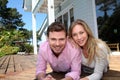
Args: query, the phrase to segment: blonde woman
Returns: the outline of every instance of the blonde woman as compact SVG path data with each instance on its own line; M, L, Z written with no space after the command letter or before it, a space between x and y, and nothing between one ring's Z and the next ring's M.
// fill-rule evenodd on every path
M92 32L87 24L82 20L79 19L75 21L71 24L69 31L69 37L73 39L73 40L78 46L82 48L82 73L80 74L87 74L87 76L85 76L79 80L100 80L102 77L104 72L107 72L107 69L109 65L108 56L109 52L110 54L110 50L109 48L104 41L101 40L94 37L92 33Z

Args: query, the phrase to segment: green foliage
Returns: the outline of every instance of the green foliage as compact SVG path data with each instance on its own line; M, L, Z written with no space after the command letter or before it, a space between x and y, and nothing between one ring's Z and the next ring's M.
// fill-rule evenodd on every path
M5 54L1 52L0 53L0 57L5 56Z
M8 0L0 0L0 10L4 9L5 7L6 9L6 5L8 2Z
M103 40L108 42L109 43L120 43L120 6L117 6L114 10L113 14L105 21L104 22L104 17L98 17L98 18L97 21L98 19L99 31L99 38L103 39Z
M2 55L15 54L19 51L19 47L13 47L9 45L6 45L1 48L0 49L0 54Z
M28 53L32 53L33 51L33 46L29 44L26 44L24 45L26 50L24 50Z
M22 21L22 15L18 12L16 8L8 8L7 6L8 0L0 0L0 6L1 4L0 9L0 25L1 23L3 28L4 26L4 29L8 30L19 29L17 28L22 27L26 24Z

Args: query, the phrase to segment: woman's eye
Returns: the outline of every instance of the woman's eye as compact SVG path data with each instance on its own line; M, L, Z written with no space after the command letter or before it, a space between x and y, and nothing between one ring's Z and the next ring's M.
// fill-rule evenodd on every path
M74 34L71 36L76 36L78 34Z
M79 34L83 34L85 32L79 32Z

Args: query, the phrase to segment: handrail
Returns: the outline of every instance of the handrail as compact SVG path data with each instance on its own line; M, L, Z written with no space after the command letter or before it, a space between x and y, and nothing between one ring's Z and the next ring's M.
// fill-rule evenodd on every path
M45 20L44 20L42 25L38 32L38 35L41 36L42 36L42 34L47 26L46 26L48 21L47 16L46 16Z
M119 43L110 43L107 45L111 48L116 48L118 52L119 50Z

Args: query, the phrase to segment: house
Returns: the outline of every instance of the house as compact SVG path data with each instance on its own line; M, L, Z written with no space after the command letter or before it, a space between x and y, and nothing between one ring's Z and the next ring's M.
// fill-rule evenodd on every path
M34 43L33 41L34 47L34 54L37 54L37 50L36 35L36 22L37 22L35 17L36 13L46 13L47 15L46 19L44 21L42 26L40 27L39 34L41 37L41 38L45 36L45 34L44 33L48 25L55 21L59 21L65 24L67 28L68 29L72 21L75 21L73 20L80 18L78 19L82 19L85 20L90 27L93 32L94 36L97 37L98 37L97 21L96 14L96 9L95 0L24 0L24 2L23 7L25 11L33 12L32 13L32 19L33 35L33 39ZM102 0L96 0L97 4L98 3Z

